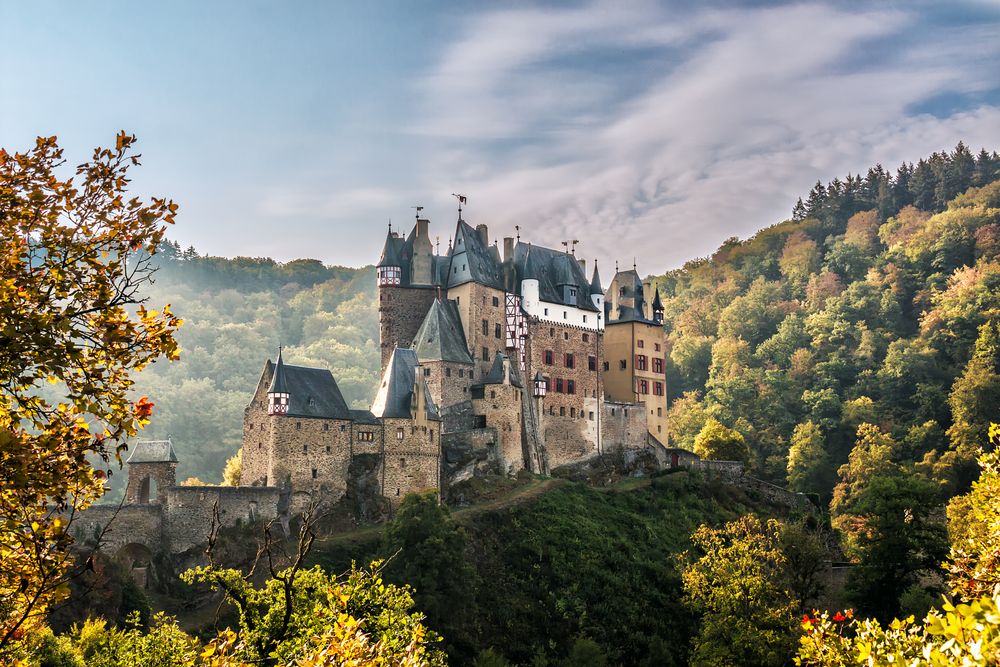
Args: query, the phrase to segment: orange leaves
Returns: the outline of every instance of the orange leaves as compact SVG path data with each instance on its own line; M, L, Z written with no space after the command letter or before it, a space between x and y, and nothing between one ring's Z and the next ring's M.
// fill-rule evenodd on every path
M152 411L155 404L149 401L147 396L142 396L135 404L135 410L136 418L141 421L147 422L152 414Z

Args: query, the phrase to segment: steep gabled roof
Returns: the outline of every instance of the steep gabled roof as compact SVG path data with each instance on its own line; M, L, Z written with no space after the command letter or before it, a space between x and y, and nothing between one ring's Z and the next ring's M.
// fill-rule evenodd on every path
M279 354L277 359L269 388L267 393L288 393L288 388L284 368L282 353L279 347Z
M490 371L482 382L483 385L498 384L505 384L506 379L504 370L505 364L509 367L510 384L516 387L523 387L519 372L516 364L512 363L506 354L498 352L495 358Z
M486 245L476 230L460 219L457 224L455 242L449 264L447 285L451 287L470 282L474 282L497 289L503 290L503 274L498 251Z
M127 463L156 463L163 462L174 463L179 462L173 449L171 440L148 441L138 441L127 460Z
M518 242L514 251L514 263L518 281L529 279L539 281L539 297L542 301L570 306L590 311L598 311L590 299L591 285L576 258L566 252ZM568 285L576 288L576 297L567 297L563 288Z
M404 245L404 241L396 234L390 230L387 235L380 260L376 267L384 267L389 266L402 267L403 265L401 254Z
M349 420L351 418L349 409L332 374L328 369L324 369L295 366L282 363L285 389L289 396L288 416ZM264 371L264 377L274 379L276 365L267 360Z
M473 360L469 352L457 305L453 300L434 299L414 339L412 347L419 361L445 361L472 364Z
M604 292L601 282L600 275L599 275L597 262L595 259L593 274L590 285L590 294L599 294L603 296Z
M371 413L377 418L399 418L410 419L414 418L412 407L415 403L413 394L417 378L417 368L418 364L416 354L411 348L395 348L391 356L372 404ZM421 382L424 392L424 401L426 406L428 419L440 420L440 416L425 383Z

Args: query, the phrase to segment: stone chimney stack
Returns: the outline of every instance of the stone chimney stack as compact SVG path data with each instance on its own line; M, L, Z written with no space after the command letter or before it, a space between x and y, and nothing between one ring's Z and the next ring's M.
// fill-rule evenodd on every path
M579 264L584 273L585 276L586 274L586 260L582 258L579 258L578 261Z
M489 245L488 236L488 229L487 225L483 224L476 225L476 230L480 238L483 245L487 246Z
M514 237L504 237L504 261L510 261L513 259L514 251Z
M429 220L425 219L420 219L418 218L416 222L416 238L429 238Z

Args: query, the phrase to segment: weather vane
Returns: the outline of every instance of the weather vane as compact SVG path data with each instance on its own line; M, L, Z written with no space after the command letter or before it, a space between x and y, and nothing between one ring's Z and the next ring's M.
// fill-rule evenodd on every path
M458 208L459 220L462 216L462 207L467 201L467 197L461 194L452 193L452 195L458 199L459 204Z
M418 219L420 218L420 214L424 207L422 206L417 205L410 208L414 208L416 211L416 218Z

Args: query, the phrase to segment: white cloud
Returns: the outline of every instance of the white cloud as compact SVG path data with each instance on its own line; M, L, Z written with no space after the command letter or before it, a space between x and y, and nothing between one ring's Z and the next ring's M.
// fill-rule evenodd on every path
M890 167L954 145L961 138L974 147L995 147L1000 110L988 106L942 118L908 115L908 109L941 92L987 90L992 82L982 63L997 63L996 26L981 26L965 36L980 45L966 56L956 46L960 31L921 32L919 39L906 36L921 17L900 11L843 11L819 4L757 9L710 9L686 15L651 4L596 3L582 8L503 11L473 17L456 42L445 49L439 65L418 85L424 99L411 130L427 138L427 167L415 185L435 191L444 183L460 183L470 195L470 221L491 223L496 237L520 223L532 240L556 247L562 238L581 238L581 253L608 261L638 256L641 270L658 272L712 251L728 235L745 236L786 216L796 195L804 194L816 179L825 180L881 162ZM608 56L619 59L618 67L603 67Z

